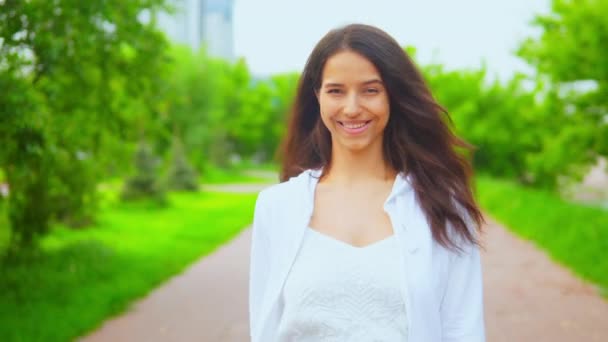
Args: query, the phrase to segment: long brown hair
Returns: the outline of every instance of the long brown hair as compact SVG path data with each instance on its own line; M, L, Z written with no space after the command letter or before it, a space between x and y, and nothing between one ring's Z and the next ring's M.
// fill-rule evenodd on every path
M431 227L433 238L445 248L461 249L448 230L448 222L460 238L472 243L478 243L475 233L467 227L465 215L479 228L484 219L475 201L471 189L472 169L467 159L456 151L457 147L470 152L471 146L452 133L445 121L450 119L448 113L434 99L420 72L407 54L391 36L376 27L359 24L352 24L329 32L317 44L308 59L300 79L285 139L279 156L282 161L280 180L285 181L307 169L324 168L323 174L329 169L332 150L331 134L320 118L319 103L315 93L321 86L323 69L328 58L340 51L349 50L360 54L373 63L378 70L388 91L391 112L383 137L383 152L385 161L396 170L409 174L417 198Z

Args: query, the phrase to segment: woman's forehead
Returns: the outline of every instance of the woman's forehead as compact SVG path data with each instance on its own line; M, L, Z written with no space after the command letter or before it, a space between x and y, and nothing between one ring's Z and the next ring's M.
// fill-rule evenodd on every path
M363 56L357 53L349 51L344 51L335 54L328 59L323 69L322 76L322 84L330 83L334 84L353 83L358 83L362 84L366 83L381 82L381 78L377 69L373 63Z

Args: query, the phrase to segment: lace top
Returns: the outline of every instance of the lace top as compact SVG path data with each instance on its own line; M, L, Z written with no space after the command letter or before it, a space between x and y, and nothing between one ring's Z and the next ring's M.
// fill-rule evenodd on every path
M309 228L306 232L302 246L289 274L282 293L284 307L278 331L278 342L361 341L407 341L407 320L405 306L401 293L399 280L402 270L399 261L400 256L398 243L394 235L364 247L356 247Z

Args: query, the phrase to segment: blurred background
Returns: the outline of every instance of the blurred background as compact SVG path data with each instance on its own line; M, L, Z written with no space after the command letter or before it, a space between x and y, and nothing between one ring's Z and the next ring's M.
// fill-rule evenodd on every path
M484 211L519 236L531 240L546 253L593 286L606 298L608 283L608 171L608 2L599 0L425 1L377 1L181 0L0 0L0 263L0 338L4 341L65 341L87 333L163 282L235 236L251 222L256 191L227 191L227 185L266 185L277 181L275 152L286 129L286 120L299 76L313 45L330 29L355 21L376 25L395 37L421 68L436 98L449 111L454 131L475 146L476 192Z

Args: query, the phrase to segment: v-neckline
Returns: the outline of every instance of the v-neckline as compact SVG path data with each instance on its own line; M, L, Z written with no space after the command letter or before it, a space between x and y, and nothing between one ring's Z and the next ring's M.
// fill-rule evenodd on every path
M350 249L359 251L371 249L375 247L383 244L395 238L395 234L394 233L384 238L368 244L364 246L356 246L342 240L321 232L309 226L308 225L307 229L318 236L331 242L339 244L344 246Z

